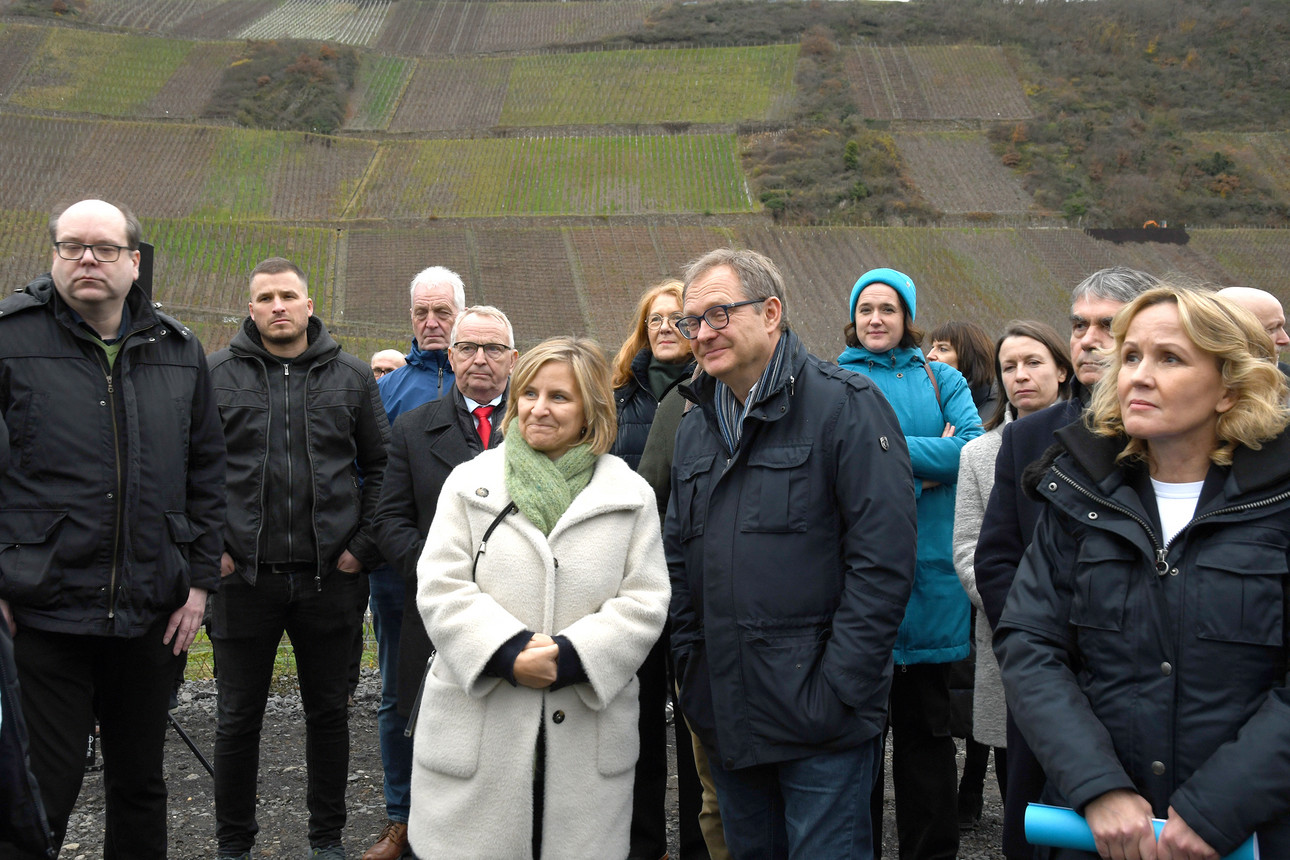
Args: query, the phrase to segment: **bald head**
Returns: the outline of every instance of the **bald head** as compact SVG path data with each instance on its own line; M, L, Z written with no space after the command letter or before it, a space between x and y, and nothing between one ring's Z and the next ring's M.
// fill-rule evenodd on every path
M405 365L405 356L400 351L392 349L384 349L373 354L370 364L376 379L400 367Z
M1272 339L1278 353L1290 345L1290 337L1285 328L1286 321L1284 311L1280 302L1273 294L1260 289L1242 286L1225 288L1217 292L1218 297L1226 299L1251 312L1257 319Z

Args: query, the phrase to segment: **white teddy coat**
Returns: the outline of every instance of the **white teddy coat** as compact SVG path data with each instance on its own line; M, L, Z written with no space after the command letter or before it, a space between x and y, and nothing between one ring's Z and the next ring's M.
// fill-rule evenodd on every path
M418 567L417 605L437 652L416 719L409 837L420 859L526 860L532 857L532 780L539 721L543 721L547 740L542 858L612 860L628 854L634 770L639 751L637 670L662 631L671 594L653 489L616 456L600 456L589 485L577 496L547 538L519 511L506 517L490 537L472 582L471 567L485 530L511 499L503 480L504 444L456 468L446 480ZM569 638L590 680L552 692L512 685L481 673L499 647L524 629Z

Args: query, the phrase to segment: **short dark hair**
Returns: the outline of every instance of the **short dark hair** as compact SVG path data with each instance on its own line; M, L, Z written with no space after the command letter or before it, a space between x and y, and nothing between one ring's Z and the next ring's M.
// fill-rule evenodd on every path
M103 201L120 211L124 218L126 229L126 245L131 251L138 250L141 242L142 230L139 220L128 206L110 201ZM64 213L72 206L85 201L77 201L61 208L50 217L48 224L48 230L51 243L55 243L59 241L57 233L58 222Z
M250 276L250 281L253 281L255 277L262 274L271 275L290 272L297 276L301 284L301 288L307 292L308 286L307 279L302 269L290 260L282 257L271 257L260 262L253 270Z
M936 326L928 336L930 342L947 341L952 345L958 355L957 368L972 388L995 384L996 374L993 360L993 346L989 334L978 324L968 321L950 321Z

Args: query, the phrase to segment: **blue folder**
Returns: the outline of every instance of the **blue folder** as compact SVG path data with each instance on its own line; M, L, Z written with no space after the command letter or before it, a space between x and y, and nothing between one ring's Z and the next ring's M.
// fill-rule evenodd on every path
M1096 847L1094 837L1085 819L1070 809L1035 803L1028 803L1024 824L1027 841L1035 845L1073 849L1096 853ZM1226 856L1223 860L1260 860L1257 836L1253 835L1232 853ZM1165 823L1162 819L1152 819L1157 838Z

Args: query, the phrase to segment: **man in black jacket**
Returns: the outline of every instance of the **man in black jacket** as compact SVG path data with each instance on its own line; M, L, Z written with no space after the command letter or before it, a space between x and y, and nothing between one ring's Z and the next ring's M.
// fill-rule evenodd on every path
M349 749L347 698L348 653L362 613L355 599L363 572L381 562L371 527L385 466L388 425L369 366L340 348L313 313L304 273L288 260L271 257L252 271L250 313L228 348L210 356L210 367L228 447L228 513L221 566L223 585L212 610L211 635L218 667L218 722L214 762L218 856L247 857L258 830L255 815L260 730L279 642L284 631L291 638L306 716L309 836L314 856L342 858L341 835L346 818L345 797Z
M0 612L14 634L14 655L30 742L31 763L58 847L82 783L86 743L97 715L103 741L107 814L104 856L111 858L166 858L166 792L162 768L167 706L179 654L189 646L201 623L208 593L217 589L221 525L224 518L224 444L202 347L191 331L156 308L138 283L140 224L129 211L100 200L83 200L50 221L52 270L0 303L0 410L9 444L9 464L0 474ZM29 856L0 841L0 856Z
M1102 377L1108 350L1114 345L1110 322L1118 310L1139 294L1159 284L1154 276L1126 267L1112 267L1094 272L1072 291L1070 356L1076 373L1072 397L1005 426L996 462L995 481L983 520L974 559L977 584L991 629L996 629L1019 564L1035 530L1042 504L1027 497L1021 482L1027 465L1039 460L1054 440L1054 432L1079 419L1094 387ZM1007 771L1003 841L1004 853L1009 860L1028 860L1034 853L1024 834L1024 816L1027 802L1037 801L1046 781L1042 770L1009 714L1007 725Z
M672 581L672 641L683 710L708 753L728 847L735 858L870 858L872 854L869 796L877 770L892 673L892 649L913 583L916 539L914 487L908 452L897 417L870 379L811 357L785 322L782 277L772 261L754 251L723 249L711 252L689 266L679 331L690 340L702 374L680 390L696 404L679 422L664 542Z
M375 519L376 535L386 558L404 578L404 618L399 645L398 688L398 712L404 720L412 716L412 707L432 647L416 606L417 568L442 485L454 467L501 443L509 377L518 357L511 324L501 311L488 305L467 308L453 325L449 355L455 377L453 389L445 397L403 413L391 429L390 459Z

